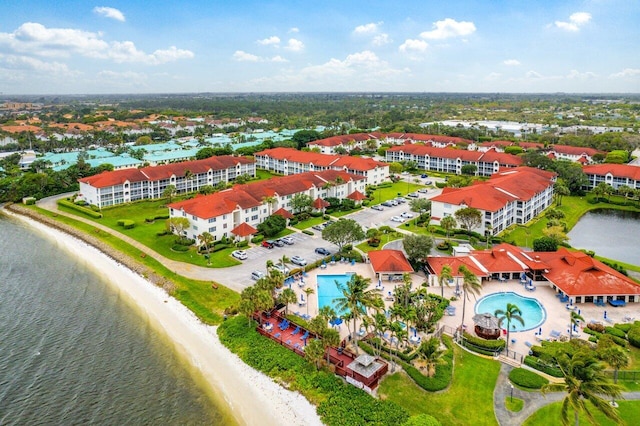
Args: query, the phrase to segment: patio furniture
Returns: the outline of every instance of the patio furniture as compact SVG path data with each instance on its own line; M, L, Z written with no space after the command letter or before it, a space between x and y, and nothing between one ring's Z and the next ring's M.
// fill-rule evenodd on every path
M533 346L533 344L531 342L527 341L524 342L525 346L529 347L529 348Z
M615 300L609 299L611 300L608 300L609 305L613 306L614 307L622 307L626 306L626 302L623 300Z
M295 343L293 347L295 348L293 349L300 349L300 345L301 347L300 343Z
M304 334L301 336L301 340L305 341L308 337L309 336L309 332L307 329Z
M292 333L292 335L295 335L299 333L300 331L300 326L297 326Z
M289 339L284 343L289 346L291 345L291 340Z
M274 337L278 339L279 338L281 337L281 333L279 332L275 334Z
M558 340L560 338L561 334L561 332L554 330L553 329L550 333L550 339L553 340Z

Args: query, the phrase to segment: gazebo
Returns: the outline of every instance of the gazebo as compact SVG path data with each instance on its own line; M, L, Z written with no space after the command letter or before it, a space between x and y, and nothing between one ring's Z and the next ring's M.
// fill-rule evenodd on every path
M287 210L283 208L281 208L272 213L274 214L272 215L277 215L281 216L287 220L287 222L294 217L292 213Z
M475 325L474 330L477 335L482 338L486 339L495 340L499 338L501 334L501 329L499 325L499 321L497 317L489 313L485 312L485 313L476 314L473 318Z
M240 238L244 238L244 239L248 240L250 236L256 233L257 233L257 229L245 222L243 222L236 227L230 232Z
M358 204L367 199L367 196L363 194L360 191L356 190L349 195L348 194L346 198L353 200L354 202Z
M386 372L386 363L378 362L375 357L367 354L362 354L356 358L350 363L347 366L347 370L352 372L348 377L347 381L357 385L358 382L370 388L376 386L378 378ZM356 382L355 384L349 378Z
M312 206L315 210L318 210L324 212L325 208L330 206L330 203L326 201L319 197L313 201Z

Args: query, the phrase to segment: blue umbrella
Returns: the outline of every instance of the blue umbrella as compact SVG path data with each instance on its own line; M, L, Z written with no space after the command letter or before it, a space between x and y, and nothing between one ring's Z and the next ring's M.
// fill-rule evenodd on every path
M541 335L542 333L542 327L540 327L538 331L538 335Z
M604 313L604 317L606 320L607 316L607 312L605 309Z

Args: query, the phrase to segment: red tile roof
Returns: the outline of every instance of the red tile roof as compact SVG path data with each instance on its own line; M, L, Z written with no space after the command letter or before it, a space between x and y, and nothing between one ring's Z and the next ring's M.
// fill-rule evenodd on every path
M603 176L609 174L616 177L623 177L635 180L640 182L640 167L626 164L600 164L596 165L588 165L583 167L584 174Z
M258 233L257 229L245 222L242 222L232 230L231 229L231 233L240 237L244 237L252 235Z
M468 187L458 188L445 188L441 194L432 198L432 201L458 205L464 205L481 210L494 212L499 210L509 202L519 200L526 201L531 199L534 195L543 191L548 187L553 185L552 179L555 174L541 170L527 167L521 167L494 174L489 181L477 183Z
M447 265L451 268L452 277L462 277L463 275L460 271L461 266L465 267L474 274L481 277L489 275L487 271L480 268L478 264L474 262L470 256L446 257L431 257L427 257L427 263L432 271L439 276L444 266Z
M278 215L283 217L286 219L290 219L294 217L292 213L291 213L287 210L283 208L281 208L272 213L274 214L272 215Z
M552 149L553 151L567 155L586 155L590 157L594 155L599 153L604 154L604 152L597 150L593 148L586 147L582 147L563 145L554 145Z
M292 148L280 147L276 148L264 150L255 154L255 156L267 156L274 159L306 164L312 164L317 167L328 168L344 168L357 171L366 171L375 169L377 167L383 167L387 164L370 158L324 154L313 152L300 151Z
M379 250L377 251L370 251L368 254L373 270L377 273L409 273L414 271L401 250Z
M515 155L496 151L495 149L488 149L480 158L479 162L490 162L492 163L497 162L501 165L510 166L514 167L521 166L523 163L522 157Z
M390 133L385 135L388 137L399 140L420 141L425 142L429 142L448 143L458 145L467 145L472 143L473 141L457 137L442 135L419 134L413 133Z
M419 156L427 156L431 157L455 159L459 158L465 161L471 162L475 162L479 161L483 154L481 151L470 151L462 149L444 148L422 145L412 144L408 145L395 146L388 149L388 151L395 152L403 152Z
M104 188L123 184L127 181L132 182L139 182L148 180L148 177L139 169L126 169L111 171L106 171L99 174L79 179L78 180L79 182L87 184L95 188Z
M366 195L362 194L360 191L356 190L355 191L348 195L347 198L356 201L361 201L367 199Z
M322 209L327 207L330 206L330 203L326 201L319 197L317 199L313 201L312 206L313 207L316 209Z
M318 140L310 142L306 145L311 146L325 146L329 147L336 146L347 145L351 141L359 142L364 141L375 139L379 139L382 134L377 132L371 133L363 133L344 135L340 135Z

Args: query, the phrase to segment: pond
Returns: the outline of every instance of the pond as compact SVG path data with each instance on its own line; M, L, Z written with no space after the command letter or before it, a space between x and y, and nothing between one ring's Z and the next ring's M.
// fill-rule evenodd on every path
M582 217L568 235L571 246L580 249L586 249L595 251L597 255L635 265L640 265L640 247L638 243L640 239L640 212L634 212L604 209L600 209L588 212Z

